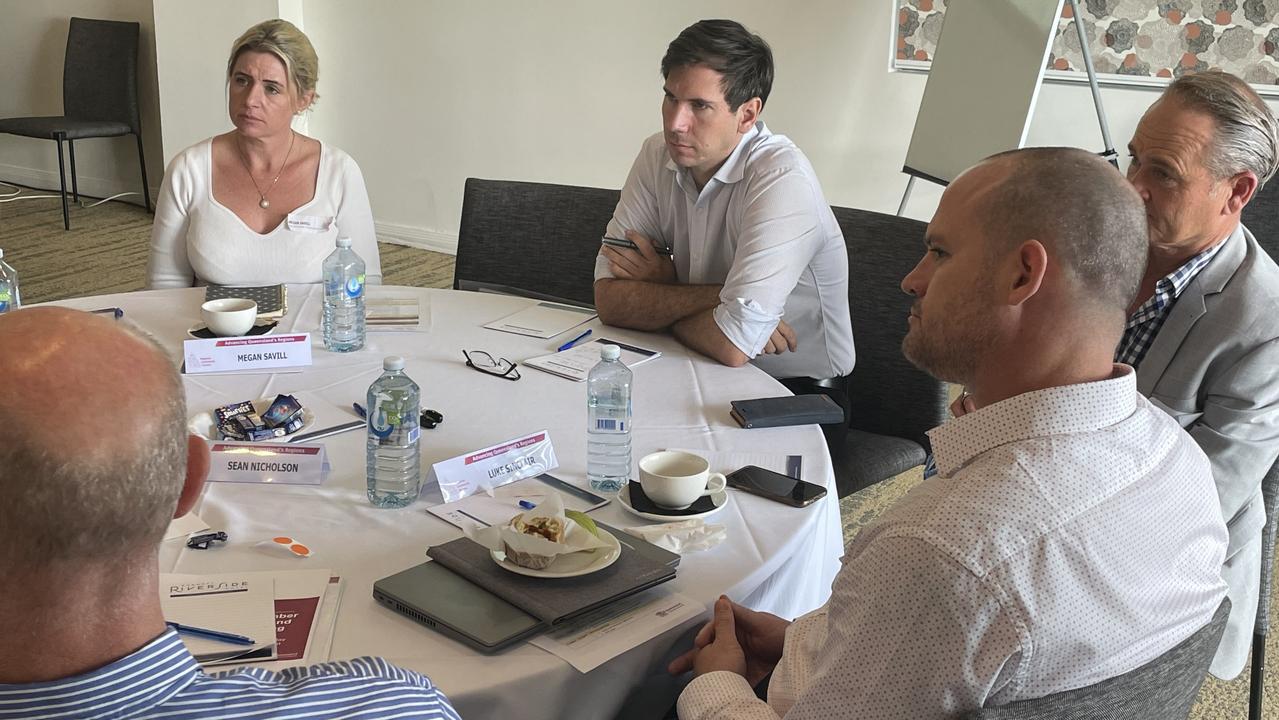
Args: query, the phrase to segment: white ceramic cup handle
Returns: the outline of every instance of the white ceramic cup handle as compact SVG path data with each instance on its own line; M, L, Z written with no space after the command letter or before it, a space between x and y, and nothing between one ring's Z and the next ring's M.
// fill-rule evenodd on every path
M701 494L701 496L706 496L721 492L726 488L726 477L720 473L711 473L708 477L706 489Z

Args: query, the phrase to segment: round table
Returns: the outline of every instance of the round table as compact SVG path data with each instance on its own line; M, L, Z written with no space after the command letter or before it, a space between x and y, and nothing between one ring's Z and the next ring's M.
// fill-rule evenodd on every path
M165 541L160 554L161 572L197 573L328 568L342 577L343 589L331 651L333 660L373 654L427 675L448 695L463 717L592 718L614 716L650 717L672 704L681 681L665 675L665 663L687 648L695 623L686 623L583 674L559 658L525 643L487 657L376 604L370 592L374 581L425 561L425 548L459 537L461 531L425 511L425 499L399 511L373 508L365 497L365 434L358 430L324 439L332 471L320 487L209 483L195 510L205 522L228 533L231 541L214 551L189 550L180 540ZM323 290L315 285L288 286L289 312L276 332L312 332L313 364L298 373L184 376L190 414L242 400L290 392L316 414L316 429L355 419L351 406L380 374L384 355L404 355L407 374L421 386L423 406L442 411L445 422L422 433L423 478L432 463L541 429L549 430L560 464L554 475L585 488L585 385L523 367L516 383L478 373L464 365L462 350L478 349L517 361L549 352L582 329L547 340L484 329L482 325L532 304L525 298L458 291L381 287L370 292L419 298L423 319L418 331L370 332L364 350L346 355L324 351L319 329ZM709 606L721 592L744 605L792 618L824 603L843 550L832 465L817 426L743 430L729 417L730 400L787 394L780 384L752 366L727 368L685 349L668 336L606 328L593 319L594 335L661 350L662 357L635 368L633 457L668 447L803 456L805 479L827 486L828 495L802 510L732 490L726 506L707 520L727 526L728 540L713 549L684 556L671 588ZM204 289L192 288L82 298L57 304L84 309L120 306L127 320L148 331L180 361L187 330L197 323ZM272 557L254 546L275 535L297 536L315 551L312 558ZM615 527L647 524L613 503L592 513Z

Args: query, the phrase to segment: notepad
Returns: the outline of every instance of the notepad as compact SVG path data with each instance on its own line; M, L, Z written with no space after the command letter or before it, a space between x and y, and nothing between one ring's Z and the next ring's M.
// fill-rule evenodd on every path
M276 637L274 579L251 572L212 575L160 574L160 604L166 621L246 636L255 640L254 645L237 645L192 635L180 634L180 638L197 661L205 665L251 660L270 660L276 658Z
M543 338L550 338L565 332L596 317L594 309L578 307L543 301L517 312L484 325L485 328L522 335Z
M617 345L621 351L619 360L630 369L661 356L661 351L648 349L604 338L599 338L592 342L587 342L564 351L536 357L525 360L523 365L568 379L580 382L586 379L592 367L600 361L600 347L607 344Z

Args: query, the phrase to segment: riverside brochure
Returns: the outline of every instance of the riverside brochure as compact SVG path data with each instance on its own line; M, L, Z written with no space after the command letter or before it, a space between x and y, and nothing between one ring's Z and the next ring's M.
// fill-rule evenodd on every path
M600 361L600 349L603 345L610 344L618 346L621 350L620 361L629 368L633 368L643 363L661 357L661 352L640 347L600 337L592 342L583 343L567 350L524 360L524 365L561 377L579 382L585 381L592 367Z

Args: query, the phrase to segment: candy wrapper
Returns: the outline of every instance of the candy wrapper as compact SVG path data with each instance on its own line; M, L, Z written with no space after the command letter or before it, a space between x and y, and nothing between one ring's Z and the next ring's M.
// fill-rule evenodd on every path
M503 551L510 562L532 569L543 569L561 555L611 546L582 524L566 516L560 496L553 493L535 508L516 515L506 526L482 528L471 535L473 540L490 549Z

